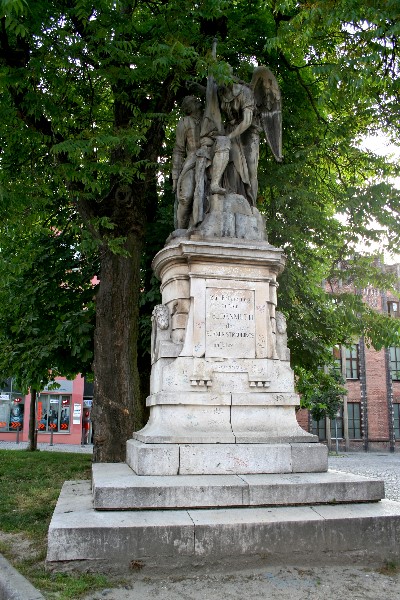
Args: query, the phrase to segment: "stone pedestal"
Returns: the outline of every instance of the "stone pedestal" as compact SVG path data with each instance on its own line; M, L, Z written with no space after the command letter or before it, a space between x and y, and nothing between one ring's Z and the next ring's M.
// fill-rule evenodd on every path
M226 238L202 239L198 234L189 239L175 237L153 260L154 272L160 278L163 304L156 308L153 318L151 394L147 400L150 411L149 423L128 442L127 463L140 475L260 473L283 473L301 471L327 471L327 453L325 448L317 443L317 438L304 431L297 422L294 410L300 399L294 391L294 379L289 360L284 319L276 310L277 298L277 277L284 267L283 252L262 240L248 241ZM306 453L297 447L303 443L314 446ZM158 460L148 459L154 453Z
M395 560L399 557L400 503L384 501L383 481L327 471L327 448L297 425L295 410L300 401L295 392L283 315L277 311L277 277L284 265L283 252L264 241L260 220L254 210L230 197L216 205L196 233L175 237L155 257L153 267L161 282L162 302L153 313L151 394L146 402L150 408L150 421L127 442L126 464L94 464L91 490L89 482L66 482L49 527L47 565L54 570L113 570L124 573L133 568L213 567L215 561L238 565L257 562L295 564ZM243 230L248 241L218 236L239 234ZM236 207L232 219L229 211Z

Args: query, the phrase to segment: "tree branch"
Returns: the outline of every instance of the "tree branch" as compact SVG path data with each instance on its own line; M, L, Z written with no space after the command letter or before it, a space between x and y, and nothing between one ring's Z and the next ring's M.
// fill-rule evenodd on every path
M319 112L317 107L313 96L309 89L309 87L304 81L301 76L299 67L291 65L282 52L281 51L280 56L282 60L288 69L295 72L299 82L302 87L306 92L312 107L317 117L318 121L328 125L328 122L323 118Z

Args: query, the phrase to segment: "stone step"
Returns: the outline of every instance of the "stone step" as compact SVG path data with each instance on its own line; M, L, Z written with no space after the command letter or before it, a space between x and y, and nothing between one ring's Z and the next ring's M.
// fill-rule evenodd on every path
M137 476L127 464L94 463L92 475L92 484L94 507L99 510L160 509L261 506L320 504L378 501L384 497L384 484L382 480L366 478L362 476L331 471L318 473L261 474L239 475L188 475L166 476Z
M154 569L222 565L225 560L232 566L246 561L252 564L304 564L346 564L350 561L355 562L382 564L386 560L400 559L400 503L387 500L373 503L285 507L197 509L159 511L94 511L89 481L65 482L49 528L47 564L51 570L75 569L126 573L133 569Z

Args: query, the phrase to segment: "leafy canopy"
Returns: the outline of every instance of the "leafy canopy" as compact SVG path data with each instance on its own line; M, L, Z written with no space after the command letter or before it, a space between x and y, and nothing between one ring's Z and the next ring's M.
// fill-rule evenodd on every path
M332 345L349 343L362 334L373 346L399 345L399 329L393 321L371 310L354 294L329 295L320 283L335 279L344 258L355 287L362 288L369 284L384 290L393 283L371 264L374 245L385 236L388 251L397 250L400 241L399 194L390 182L398 173L398 165L360 147L361 137L380 129L394 140L398 139L398 40L400 25L396 0L377 4L371 0L318 0L312 3L289 0L236 0L166 1L52 0L1 0L0 77L0 147L1 206L5 225L11 219L11 230L3 226L0 241L6 259L0 280L13 276L3 306L11 306L20 281L26 292L34 266L43 273L38 281L32 276L32 291L49 290L55 285L59 318L65 310L67 274L75 268L76 279L68 290L73 296L66 319L56 319L61 341L66 332L79 331L78 320L84 323L83 339L90 336L92 258L86 260L94 248L87 235L96 241L100 262L105 245L116 252L126 252L125 241L133 232L146 244L142 266L142 335L158 292L149 273L150 256L164 243L166 226L171 219L173 201L168 175L179 102L187 92L187 81L203 82L209 68L221 81L229 75L228 62L238 76L249 82L254 63L267 64L278 77L284 100L284 163L278 166L264 147L260 159L259 206L266 216L269 241L285 250L288 265L280 280L279 305L288 318L293 364L300 382L328 362ZM31 336L37 327L39 308L29 293L29 307L24 312L29 327L16 312L12 318L19 333ZM55 365L57 344L49 333L45 360ZM19 240L24 240L24 249L15 255L26 270L16 269L11 258ZM71 333L71 349L85 362L85 351ZM214 34L219 38L217 61L212 59L210 49ZM49 256L47 280L38 250ZM74 224L72 239L64 231L71 220ZM31 243L25 243L35 218L34 234ZM56 223L46 223L46 214L57 215ZM361 241L368 253L363 257L358 250ZM4 328L5 341L16 332ZM33 346L24 357L36 355Z

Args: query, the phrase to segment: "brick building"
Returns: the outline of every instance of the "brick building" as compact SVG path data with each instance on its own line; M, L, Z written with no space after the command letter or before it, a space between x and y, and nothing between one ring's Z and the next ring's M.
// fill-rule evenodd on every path
M400 451L400 347L392 347L377 351L367 346L363 337L349 347L337 347L333 349L336 366L345 379L348 392L339 415L333 420L326 418L318 422L312 420L307 410L299 410L297 415L300 425L305 429L314 433L331 448L337 447L341 450L371 450ZM397 275L399 296L368 287L361 291L364 301L376 310L387 313L393 318L400 318L400 264L385 266L385 271ZM333 291L354 291L350 285L338 280Z

